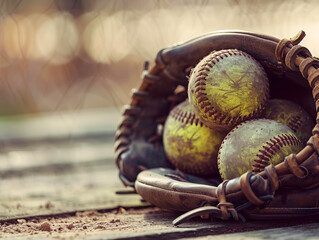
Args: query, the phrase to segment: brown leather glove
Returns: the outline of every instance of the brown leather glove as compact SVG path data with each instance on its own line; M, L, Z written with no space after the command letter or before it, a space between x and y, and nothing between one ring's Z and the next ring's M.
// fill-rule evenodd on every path
M277 219L307 216L319 215L318 199L319 193L319 159L316 152L305 161L299 166L303 169L307 169L303 178L298 177L291 173L279 177L276 173L275 167L271 165L267 167L265 171L266 177L249 173L244 174L240 177L227 181L220 182L216 179L204 179L169 169L160 168L143 171L139 174L135 183L136 191L147 201L159 207L176 211L187 212L172 222L177 225L197 216L208 216L225 220L229 219L242 220L246 218L255 219Z
M315 118L319 107L319 60L311 56L310 50L298 45L305 35L302 31L294 38L289 40L285 39L281 40L273 37L248 32L228 31L207 34L184 43L161 50L157 55L154 66L148 71L148 64L146 64L141 85L133 92L131 104L125 108L116 136L115 148L116 152L116 162L120 172L120 177L125 185L135 187L137 192L146 200L158 206L175 210L186 211L193 210L185 218L198 214L202 215L208 212L223 219L231 217L238 219L242 216L257 217L285 216L314 214L318 214L319 178L318 152L319 146L318 136L319 132L318 124L313 131L313 135L309 140L305 148L296 155L288 155L284 162L275 166L270 166L264 171L257 175L247 173L238 178L220 183L218 179L213 180L211 185L203 180L188 181L189 176L181 173L172 172L163 174L158 170L140 171L157 167L172 168L164 154L161 131L166 118L172 108L187 97L188 76L192 68L204 57L214 50L229 49L239 49L253 56L264 67L270 81L270 97L286 99L293 101L299 104ZM161 198L157 200L157 196L162 193ZM197 207L205 206L203 211Z

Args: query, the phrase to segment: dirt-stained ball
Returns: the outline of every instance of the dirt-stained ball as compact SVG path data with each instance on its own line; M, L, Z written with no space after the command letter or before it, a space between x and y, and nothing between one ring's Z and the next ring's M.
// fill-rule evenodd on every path
M290 127L305 144L312 134L312 130L314 126L314 122L309 114L299 105L291 101L283 99L273 99L269 100L262 117L269 119L272 119L283 123Z
M225 130L229 130L240 122L260 116L269 98L269 81L263 67L250 55L242 51L234 49L227 49L214 52L205 57L199 62L191 73L188 88L188 94L189 100L195 112L204 124L215 129Z
M188 101L186 101L173 108L166 120L164 127L163 140L164 148L168 159L176 168L184 172L200 176L218 176L217 160L217 156L220 144L227 133L206 127L194 113Z
M247 121L241 123L231 130L224 139L220 147L218 155L218 168L222 179L232 179L240 176L249 171L254 173L258 173L264 170L267 165L271 164L275 165L283 161L285 157L292 153L298 153L303 147L302 142L290 128L284 124L274 120L264 119L257 119L253 120Z

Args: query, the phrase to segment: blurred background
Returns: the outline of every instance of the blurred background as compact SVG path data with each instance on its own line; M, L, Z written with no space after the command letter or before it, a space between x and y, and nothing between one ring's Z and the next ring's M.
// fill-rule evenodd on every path
M119 206L140 205L140 199L136 196L132 199L115 195L116 190L123 187L118 178L118 174L114 161L114 135L123 105L130 102L131 89L140 86L144 60L152 64L159 50L176 43L186 41L205 33L219 30L236 29L266 34L280 38L290 38L303 29L307 35L301 44L309 48L313 55L319 56L319 0L156 0L0 0L0 220L13 219L20 217L44 215L91 209L105 209Z
M95 108L114 108L120 111L122 105L129 102L131 88L139 86L143 62L147 60L152 62L160 49L176 43L187 40L211 31L230 29L238 29L267 34L280 38L291 38L302 28L308 34L302 43L315 55L319 56L319 47L315 47L319 40L319 1L315 0L193 0L28 0L1 0L0 5L0 114L20 114L72 110L76 111Z

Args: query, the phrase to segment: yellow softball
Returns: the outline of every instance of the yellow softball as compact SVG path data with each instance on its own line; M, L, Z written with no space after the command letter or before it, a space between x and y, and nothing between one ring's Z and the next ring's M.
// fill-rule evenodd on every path
M205 126L194 113L188 101L186 101L178 105L172 110L167 118L164 126L163 139L164 148L168 159L176 168L184 172L200 176L218 176L217 157L219 147L223 139L227 133L218 131Z
M263 115L264 118L271 119L281 122L285 124L292 129L301 140L305 143L310 137L312 133L312 130L315 124L311 117L302 107L295 103L291 101L283 99L272 99L269 100L264 112Z
M220 147L218 155L218 168L222 179L232 179L240 176L249 171L255 173L263 171L266 166L270 164L275 165L283 161L285 157L292 153L298 153L303 147L302 142L290 128L282 123L268 119L257 119L253 120L247 121L241 123L231 130L224 139Z
M260 116L266 104L269 97L269 82L266 73L262 67L253 57L246 53L235 49L229 49L211 53L200 61L194 69L190 77L188 88L188 95L192 106L195 112L204 124L210 127L217 128L223 130L229 130L240 122Z

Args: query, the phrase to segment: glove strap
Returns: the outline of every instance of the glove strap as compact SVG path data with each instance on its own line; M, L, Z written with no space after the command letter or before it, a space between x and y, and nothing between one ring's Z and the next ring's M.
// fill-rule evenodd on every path
M295 154L290 154L289 156L285 157L285 159L284 161L288 168L290 172L300 179L305 178L308 176L308 172L307 168L303 167L298 165L297 161L296 156Z
M297 155L286 158L287 160L275 166L275 168L278 175L279 176L286 174L290 172L300 178L307 174L304 169L297 166L309 158L316 151L318 155L319 143L319 133L318 129L319 119L319 59L311 56L310 52L307 48L297 45L305 37L305 33L301 30L295 37L289 40L283 38L277 45L275 51L275 55L278 60L285 63L286 66L293 71L298 71L307 79L309 84L313 90L313 96L315 101L317 116L316 120L317 124L313 131L313 136L309 140L305 148L300 151ZM266 171L264 171L256 175L259 175L265 178L267 177Z
M265 167L265 171L267 175L267 178L269 182L271 191L272 194L275 195L275 191L279 188L279 183L278 176L275 169L274 164L273 166L272 164Z
M237 212L232 203L226 201L226 194L225 192L228 181L227 179L220 184L219 185L216 190L217 198L219 200L219 204L216 206L205 206L194 209L183 214L177 218L173 221L173 225L177 226L178 225L187 221L192 218L196 217L197 216L205 216L206 219L208 215L212 217L210 218L219 218L223 220L227 220L231 218L232 218L237 221L240 220L245 221L245 219L239 214ZM205 205L209 204L206 201Z
M290 45L296 45L300 43L306 35L304 31L300 30L302 31L298 32L296 36L292 38L288 39L285 39L285 38L281 40L280 41L277 45L275 51L275 56L277 60L283 62L284 58L285 49Z
M226 197L225 191L228 180L224 180L221 184L220 183L217 189L217 197L219 201L219 203L217 206L221 211L221 219L224 220L228 220L230 216L229 215L230 212L232 216L236 221L239 219L236 211L233 204L229 202L227 202Z
M240 181L241 189L245 196L249 201L250 202L255 205L261 205L265 202L261 200L255 195L255 194L252 189L251 186L250 180L253 175L251 172L247 172L240 177Z

